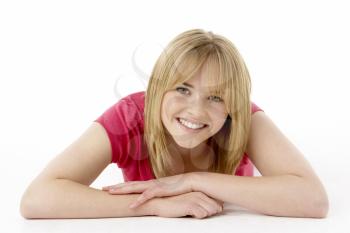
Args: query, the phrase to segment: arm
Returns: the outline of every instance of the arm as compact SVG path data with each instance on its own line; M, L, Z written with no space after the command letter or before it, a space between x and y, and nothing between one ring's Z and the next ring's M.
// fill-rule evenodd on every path
M247 147L247 154L263 177L241 177L229 175L206 173L195 173L194 191L202 191L211 197L239 205L269 215L284 216L307 217L326 217L328 210L328 200L326 192L321 182L304 156L283 134L266 114L262 111L258 111L252 115L251 127Z
M232 203L267 215L297 217L325 217L326 211L323 202L318 202L321 198L315 188L311 183L299 177L291 175L287 175L264 177L248 177L228 175L215 173L195 172L193 175L193 191L200 191L213 198L221 200L225 202Z
M32 218L97 218L120 217L154 215L154 203L158 199L152 199L139 208L135 209L132 209L127 206L141 194L115 195L111 195L106 192L89 187L85 185L64 179L57 179L31 185L31 187L24 195L21 205L21 212L22 216L29 219Z
M48 165L29 186L23 195L20 206L20 211L23 217L28 218L89 218L152 215L152 202L146 203L144 207L137 210L132 210L128 208L128 204L138 197L140 194L118 195L113 196L103 191L89 187L90 185L105 168L110 164L111 158L111 148L108 136L103 127L98 123L94 122L86 132L48 164Z

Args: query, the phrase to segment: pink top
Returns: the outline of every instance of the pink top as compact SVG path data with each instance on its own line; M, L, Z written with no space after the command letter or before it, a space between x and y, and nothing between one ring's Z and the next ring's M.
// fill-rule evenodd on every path
M144 108L145 92L138 92L126 96L110 107L94 121L100 123L105 129L108 135L111 144L112 154L111 163L116 163L122 170L124 181L146 181L144 180L156 179L152 171L146 145L143 141L144 127ZM240 176L253 176L253 165L245 152L244 155L239 166L236 171L235 175ZM252 113L263 110L252 102Z

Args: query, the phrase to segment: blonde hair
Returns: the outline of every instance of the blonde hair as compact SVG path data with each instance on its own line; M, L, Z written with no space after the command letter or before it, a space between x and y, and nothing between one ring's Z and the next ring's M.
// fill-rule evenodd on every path
M220 96L224 101L228 116L222 128L214 135L210 139L210 143L215 153L215 161L208 170L214 172L226 174L233 174L236 170L244 154L247 144L251 120L251 104L250 100L251 86L250 76L243 59L236 48L231 41L222 36L199 29L192 29L184 32L175 37L167 46L161 54L156 62L152 71L145 96L145 103L144 116L145 118L144 137L154 175L157 179L163 177L174 175L171 171L172 159L167 147L166 132L161 120L161 110L162 100L165 93L175 87L175 85L185 82L190 79L207 63L208 73L215 72L209 76L212 82L209 86L210 90Z

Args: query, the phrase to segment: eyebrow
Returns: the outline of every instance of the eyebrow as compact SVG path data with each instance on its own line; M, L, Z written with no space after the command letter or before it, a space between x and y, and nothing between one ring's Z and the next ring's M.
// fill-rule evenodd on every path
M194 88L192 85L185 82L184 81L183 85L193 88Z

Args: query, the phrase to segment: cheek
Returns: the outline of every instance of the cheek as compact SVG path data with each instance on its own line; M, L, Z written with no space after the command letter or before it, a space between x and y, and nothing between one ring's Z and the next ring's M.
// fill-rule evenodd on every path
M227 116L222 116L224 117L220 117L214 118L214 123L213 125L216 129L217 130L221 129L225 122L227 118Z
M184 104L184 100L181 98L175 96L171 96L164 100L164 102L163 107L167 114L176 112L177 111L182 108Z
M185 98L183 97L181 97L177 95L169 95L169 98L167 98L167 104L170 105L174 105L179 106L183 104L185 100Z
M212 120L214 128L220 129L223 125L225 122L228 115L225 109L225 107L221 106L216 106L210 109L210 117Z
M224 120L226 119L228 114L224 105L222 104L220 105L214 105L210 110L213 115L216 119L220 121L221 120L219 119Z
M182 105L183 101L181 98L179 98L173 95L167 95L166 97L165 95L162 103L161 114L163 122L165 117L166 118L169 120L171 120L170 118L177 112L178 112Z

